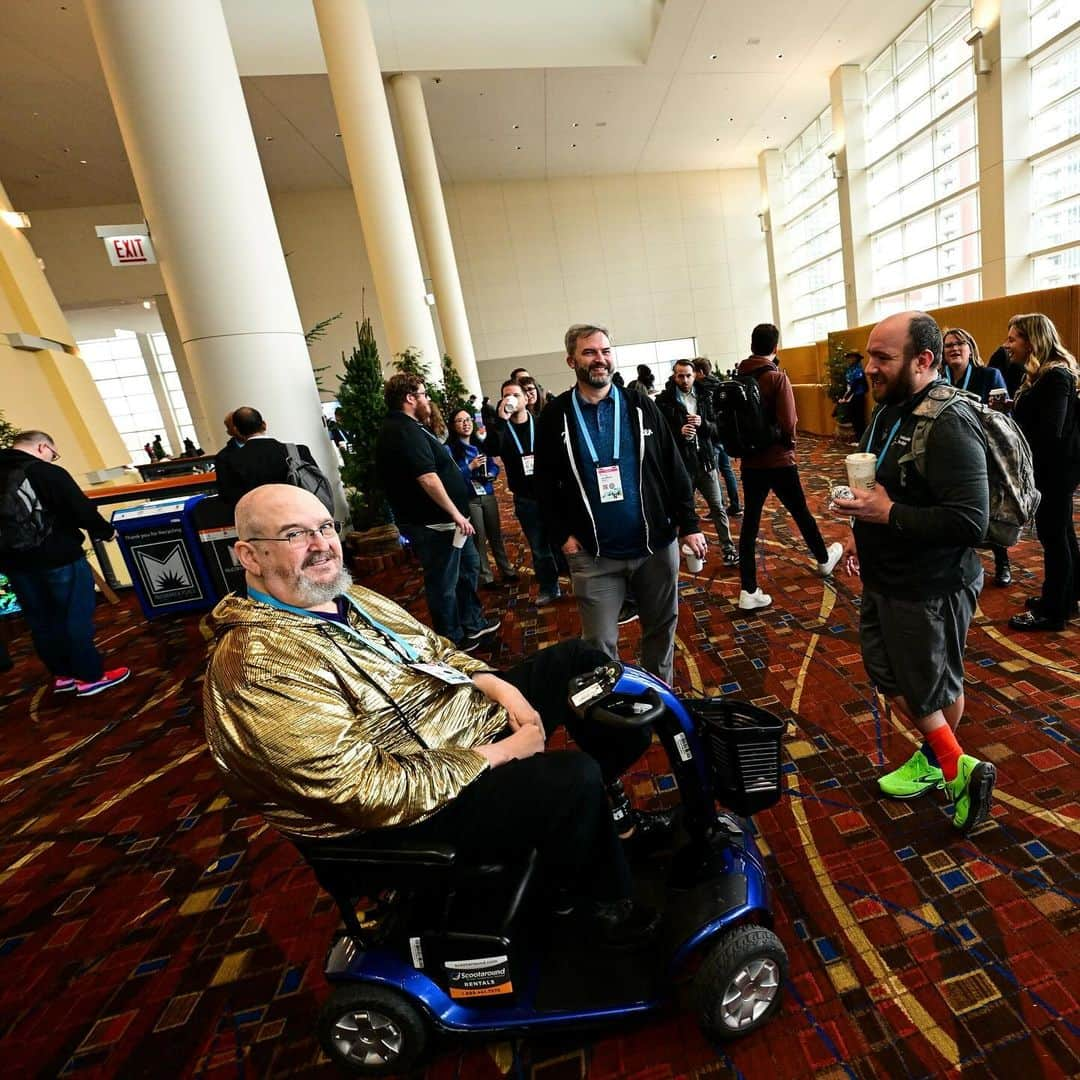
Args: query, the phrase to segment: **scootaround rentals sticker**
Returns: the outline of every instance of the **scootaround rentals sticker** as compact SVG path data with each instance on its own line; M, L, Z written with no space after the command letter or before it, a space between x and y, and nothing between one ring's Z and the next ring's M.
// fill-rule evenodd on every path
M451 998L458 999L509 994L513 989L510 977L508 955L453 961L448 959L444 964L448 978L448 987Z

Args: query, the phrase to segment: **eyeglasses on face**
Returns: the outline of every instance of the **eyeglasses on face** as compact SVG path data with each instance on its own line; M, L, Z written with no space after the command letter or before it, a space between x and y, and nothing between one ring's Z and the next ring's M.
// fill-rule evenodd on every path
M329 539L340 531L340 523L329 520L314 529L297 528L291 529L283 536L275 537L247 537L245 542L286 542L293 548L299 549L308 546L317 535L323 539Z
M55 462L60 459L61 455L51 443L41 443L40 446L43 446L51 452L51 462Z

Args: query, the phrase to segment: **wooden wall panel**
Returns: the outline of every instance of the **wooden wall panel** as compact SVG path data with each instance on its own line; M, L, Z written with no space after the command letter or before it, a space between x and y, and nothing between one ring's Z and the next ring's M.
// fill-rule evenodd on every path
M779 349L778 354L781 367L786 372L793 383L815 383L819 381L817 346L816 344Z

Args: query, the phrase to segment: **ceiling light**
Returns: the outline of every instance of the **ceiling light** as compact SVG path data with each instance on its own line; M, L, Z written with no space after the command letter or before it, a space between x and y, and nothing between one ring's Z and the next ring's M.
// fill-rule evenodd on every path
M780 52L776 54L778 60L782 60L784 56L783 52Z
M514 147L516 151L520 151L522 148L521 144Z
M713 53L709 55L709 59L713 61L714 61L718 59L718 55L717 53Z
M571 149L575 149L577 146L577 144L576 143L572 143L570 147Z
M736 119L732 116L729 116L728 119L729 122L733 123L735 120Z
M12 210L0 211L0 219L6 224L13 228L20 229L30 228L30 221L29 216L25 213Z
M339 131L335 131L334 134L335 137L340 138L342 137L342 133Z
M88 164L87 160L85 159L80 159L79 164L84 166Z
M519 130L520 126L520 125L516 123L512 125L513 130Z
M144 309L149 310L153 307L152 301L147 299L142 301L142 305Z
M574 121L576 122L572 122L571 126L575 128L580 126L579 122Z
M264 141L268 142L273 141L274 141L274 136L270 135L266 135L268 136L264 136Z

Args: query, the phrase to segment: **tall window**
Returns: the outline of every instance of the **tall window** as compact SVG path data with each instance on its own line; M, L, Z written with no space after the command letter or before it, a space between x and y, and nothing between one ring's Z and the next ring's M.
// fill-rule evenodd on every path
M195 430L192 424L190 412L166 335L162 332L149 334L150 343L160 371L165 389L181 439L189 438L197 445Z
M879 315L911 307L940 307L981 297L981 267L975 86L971 52L964 39L971 27L971 0L937 0L867 68L868 191L874 298Z
M831 109L827 108L784 150L783 163L785 218L783 225L783 271L787 276L787 294L790 300L792 326L787 336L787 345L812 342L824 338L829 331L846 327L846 316L838 196L828 154L831 137Z
M658 392L663 389L670 374L674 361L678 359L692 359L697 356L695 338L689 338L620 345L614 346L615 369L621 373L627 384L637 378L637 366L642 363L650 367L655 379L654 389Z
M1029 0L1031 47L1029 58L1031 77L1031 106L1030 143L1032 227L1031 232L1033 280L1034 288L1046 288L1080 282L1080 10L1074 0Z

